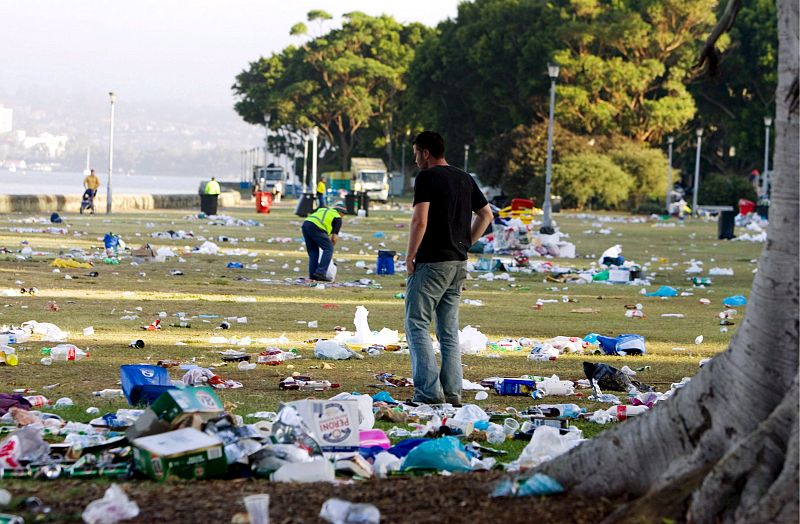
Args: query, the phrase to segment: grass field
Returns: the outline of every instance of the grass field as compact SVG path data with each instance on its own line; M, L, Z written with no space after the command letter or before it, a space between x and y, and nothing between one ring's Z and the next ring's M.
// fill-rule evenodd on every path
M62 235L11 230L15 228L46 228L50 225L20 223L27 215L0 216L0 244L12 252L0 256L1 286L15 291L35 285L36 295L0 296L2 324L18 324L28 320L53 323L72 334L69 340L92 355L84 361L40 365L40 348L53 344L34 341L22 345L18 367L0 367L4 392L27 387L52 399L71 397L76 406L58 411L68 420L89 421L85 409L91 405L110 412L127 405L124 401L107 401L92 396L92 391L118 387L119 365L173 359L211 366L224 378L241 381L244 388L217 391L231 411L244 416L255 411L276 410L280 402L310 396L305 392L278 391L278 382L295 371L341 384L341 390L375 394L373 374L385 371L410 377L409 356L388 354L334 363L334 369L322 370L306 339L333 336L336 325L353 329L354 308L363 304L369 311L370 328L403 330L403 300L394 297L404 291L405 275L377 276L355 266L358 261L374 266L377 249L405 250L410 209L374 210L369 218L347 218L342 231L362 239L340 241L335 255L340 283L369 277L377 284L368 288L327 286L324 290L292 282L306 273L306 256L299 229L301 220L292 214L292 202L276 205L270 215L258 215L250 208L227 210L234 217L259 220L261 227L210 226L187 211L165 211L65 217L70 233ZM588 360L630 367L652 366L637 377L663 391L672 383L697 372L699 360L725 350L745 311L741 308L727 332L721 333L718 316L725 296L748 293L761 244L716 241L716 223L697 220L665 227L652 220L645 223L596 222L599 216L556 215L560 227L577 246L578 259L552 261L560 266L587 267L609 246L620 244L627 259L646 264L655 276L648 292L667 284L694 295L667 299L641 296L639 286L594 284L573 285L545 282L543 274L513 273L514 281L485 281L472 274L462 298L481 299L484 307L461 305L460 324L476 326L493 341L503 337L547 338L564 335L639 333L647 339L647 355L636 358L564 355L555 362L529 362L525 352L496 352L495 357L464 356L465 378L476 381L489 376L558 375L563 379L583 379L582 362ZM129 246L171 247L184 258L134 265L126 254L118 266L97 261L93 269L62 269L56 274L50 264L58 254L78 247L88 252L101 252L104 232L119 233ZM303 358L278 367L260 366L252 371L239 371L235 365L221 366L219 353L232 345L211 346L209 338L215 335L260 338L288 337L283 349L296 348ZM705 267L732 267L736 275L714 277L710 288L693 288L685 271L692 259L703 261ZM488 411L573 400L561 396L537 401L523 397L501 397L491 393L488 400L476 403ZM200 236L217 243L222 250L239 250L219 256L191 254L190 249L201 244ZM192 231L195 239L169 240L150 238L151 233L169 230ZM624 305L642 303L646 319L626 318ZM191 329L168 327L179 311L191 318ZM247 317L247 324L233 322L230 331L217 330L222 317ZM168 314L161 331L141 331L163 311ZM25 246L48 254L18 259L18 251ZM228 261L257 264L258 269L227 269ZM578 424L591 437L603 428L589 423ZM398 399L411 398L411 389L389 391ZM536 311L533 304L539 299L557 299ZM127 344L141 337L145 349L132 349ZM522 444L509 443L505 446L516 456ZM255 355L265 346L254 344L244 349ZM591 410L597 406L580 398L577 403ZM92 325L95 334L84 338L82 330ZM591 308L594 313L572 313L576 308ZM299 321L318 321L314 330ZM670 313L682 313L684 318L661 317ZM702 345L693 344L698 335L705 336ZM172 379L180 379L179 370L171 369ZM136 314L137 320L121 320L122 316ZM700 297L712 300L710 305L699 304ZM58 304L58 311L49 311L49 302ZM184 272L181 276L169 275L175 268ZM13 482L8 485L20 488L27 483ZM564 295L575 301L561 302Z

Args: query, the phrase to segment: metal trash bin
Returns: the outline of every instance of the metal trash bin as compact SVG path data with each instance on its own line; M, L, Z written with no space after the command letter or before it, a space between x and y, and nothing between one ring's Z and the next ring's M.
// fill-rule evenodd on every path
M551 212L554 213L560 213L561 209L561 200L562 200L560 196L551 196Z
M218 203L219 194L200 194L200 203L201 211L207 215L217 215Z
M303 193L298 200L295 210L295 214L301 217L305 217L311 214L315 208L317 201L316 195L313 193Z
M722 240L723 239L729 240L734 238L735 223L736 211L731 210L729 211L721 211L718 220L718 239Z
M357 195L354 193L349 193L345 195L345 201L346 213L349 215L356 215L356 209Z

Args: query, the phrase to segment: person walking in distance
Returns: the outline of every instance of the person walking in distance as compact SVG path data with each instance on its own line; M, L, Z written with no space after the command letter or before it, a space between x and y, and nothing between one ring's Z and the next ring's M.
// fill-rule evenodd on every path
M466 276L466 261L469 247L479 239L493 218L491 210L485 197L472 177L462 170L447 164L444 156L445 150L444 140L439 133L424 131L415 137L412 143L416 164L421 169L415 181L413 208L406 259L408 274L405 305L406 309L405 326L411 359L412 374L415 388L413 402L435 404L446 402L460 406L462 390L462 369L458 338L459 321L458 314L462 286ZM441 348L441 368L438 367L429 332L434 316L436 334Z
M325 178L321 177L317 184L316 191L316 195L318 199L319 207L322 208L326 207L326 200L325 196L326 190Z
M85 177L83 183L85 190L91 191L91 197L93 198L96 196L98 188L100 187L100 182L98 178L95 173L95 169L91 169L90 174Z

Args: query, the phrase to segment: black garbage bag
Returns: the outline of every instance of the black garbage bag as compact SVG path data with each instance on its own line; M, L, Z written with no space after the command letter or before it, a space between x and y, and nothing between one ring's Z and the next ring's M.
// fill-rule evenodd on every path
M627 391L631 385L635 387L641 392L646 392L655 391L654 387L630 379L626 374L614 367L607 364L599 363L593 363L584 361L583 366L585 375L590 382L594 381L601 390L620 391Z

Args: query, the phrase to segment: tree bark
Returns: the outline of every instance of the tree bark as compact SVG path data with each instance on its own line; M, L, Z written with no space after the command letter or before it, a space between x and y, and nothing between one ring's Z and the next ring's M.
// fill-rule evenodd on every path
M798 77L798 5L796 0L778 0L779 48L779 79L777 93L775 168L767 242L759 262L743 323L727 350L714 358L682 390L644 415L628 421L535 470L555 477L569 492L602 496L633 495L633 500L605 521L610 522L656 521L665 517L701 523L730 522L798 522L798 497L798 245L798 197L800 158L797 109L789 110L792 86Z

